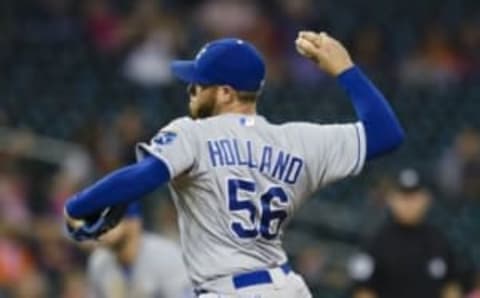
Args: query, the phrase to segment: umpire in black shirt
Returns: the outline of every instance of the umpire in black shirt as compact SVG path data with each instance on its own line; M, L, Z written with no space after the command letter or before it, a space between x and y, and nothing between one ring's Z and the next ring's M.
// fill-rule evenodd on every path
M444 235L439 231L425 222L425 218L431 202L431 193L423 186L420 176L415 170L409 169L400 172L395 179L395 187L388 197L388 205L392 215L383 226L365 251L354 258L350 267L351 274L356 283L353 292L353 298L458 298L462 297L461 289L454 276L455 269L454 260L449 244Z

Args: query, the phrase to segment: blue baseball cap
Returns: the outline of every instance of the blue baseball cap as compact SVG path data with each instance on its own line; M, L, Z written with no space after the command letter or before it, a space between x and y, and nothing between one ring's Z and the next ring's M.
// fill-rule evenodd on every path
M239 91L257 91L262 87L265 77L265 64L261 55L253 45L243 40L235 38L225 38L216 40L206 44L197 54L195 60L176 60L171 63L171 70L174 75L181 80L192 84L207 85L228 85Z

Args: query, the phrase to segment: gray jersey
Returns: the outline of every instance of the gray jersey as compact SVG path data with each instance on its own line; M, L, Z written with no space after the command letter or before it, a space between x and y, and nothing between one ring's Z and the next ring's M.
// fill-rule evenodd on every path
M279 125L273 125L260 116L248 116L237 114L227 114L200 120L182 118L175 120L159 132L149 144L143 143L137 145L137 153L139 160L147 153L160 159L168 165L172 178L170 187L178 212L182 247L187 269L195 285L226 275L280 265L288 259L281 245L282 232L285 225L303 201L320 187L328 183L359 172L365 160L365 136L362 124L324 125L295 122Z
M89 258L88 267L88 276L92 293L94 298L181 298L192 297L193 292L191 288L181 255L180 247L171 241L155 235L149 234L142 235L141 246L135 264L129 269L124 268L118 263L114 254L107 249L103 248L96 249Z

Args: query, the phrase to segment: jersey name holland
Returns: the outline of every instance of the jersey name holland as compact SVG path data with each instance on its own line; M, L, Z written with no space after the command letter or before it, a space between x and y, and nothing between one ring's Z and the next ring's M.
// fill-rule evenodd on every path
M261 154L258 158L258 164L253 153L256 149L253 142L249 140L243 141L236 139L220 139L218 140L211 140L207 141L210 160L212 167L239 166L245 166L251 169L255 169L262 173L280 181L290 184L294 184L297 180L304 163L303 159L268 145L263 146L260 150ZM241 151L247 152L245 156L241 156ZM244 146L243 150L239 149Z
M288 260L281 244L283 228L301 203L321 186L347 176L357 174L362 168L365 157L365 137L362 123L323 125L299 122L276 125L270 123L260 116L249 116L238 114L227 114L200 120L181 118L172 122L164 128L148 143L137 144L137 156L140 160L148 153L166 162L173 179L169 185L178 212L182 249L187 269L194 284L198 286L209 280L241 272L280 265Z

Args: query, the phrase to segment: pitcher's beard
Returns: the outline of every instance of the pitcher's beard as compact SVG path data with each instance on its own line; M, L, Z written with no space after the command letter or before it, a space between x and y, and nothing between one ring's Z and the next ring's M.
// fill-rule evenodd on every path
M196 109L192 107L192 105L191 104L189 108L190 112L190 116L194 119L201 119L210 117L214 115L215 107L215 103L216 101L214 97L209 97L211 98L206 99L202 104L196 107Z

